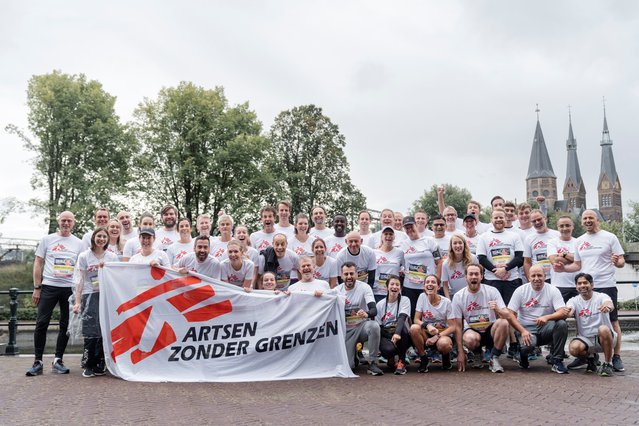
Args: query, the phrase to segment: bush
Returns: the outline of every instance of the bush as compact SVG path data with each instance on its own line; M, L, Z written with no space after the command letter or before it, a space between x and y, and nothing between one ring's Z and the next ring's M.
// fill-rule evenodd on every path
M21 290L31 290L33 283L33 263L14 264L11 264L0 266L0 290L8 290L13 287L17 287Z

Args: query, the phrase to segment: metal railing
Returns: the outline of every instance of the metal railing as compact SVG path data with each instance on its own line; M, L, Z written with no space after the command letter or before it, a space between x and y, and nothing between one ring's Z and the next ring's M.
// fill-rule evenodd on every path
M10 299L10 317L7 324L9 331L9 340L5 349L4 355L14 356L15 355L19 355L19 348L17 345L17 340L18 320L17 316L18 302L18 295L25 294L31 295L34 290L21 290L17 288L12 288L9 290L0 291L0 295L9 295ZM636 316L638 315L636 311L619 311L619 318ZM638 286L639 283L632 281L617 281L617 284Z

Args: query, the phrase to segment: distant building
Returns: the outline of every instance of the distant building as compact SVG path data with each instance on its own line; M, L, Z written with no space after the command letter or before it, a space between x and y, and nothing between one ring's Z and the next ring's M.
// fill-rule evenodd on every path
M568 138L566 142L567 156L566 176L563 191L563 200L557 200L556 177L548 153L539 120L539 110L537 109L537 122L526 181L527 193L527 199L534 199L540 195L545 196L548 210L563 211L579 215L586 209L586 191L580 169L577 153L577 142L574 136L571 116L569 112L569 125ZM595 208L605 221L621 221L623 217L620 180L616 170L605 110L604 106L604 119L601 144L601 169L597 187L598 193L598 209Z

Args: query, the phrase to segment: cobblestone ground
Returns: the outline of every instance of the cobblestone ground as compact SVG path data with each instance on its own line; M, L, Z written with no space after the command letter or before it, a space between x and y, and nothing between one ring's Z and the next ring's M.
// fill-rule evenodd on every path
M434 365L427 374L417 374L415 365L410 365L408 375L398 377L388 373L381 377L368 376L362 368L356 371L361 377L354 379L325 379L227 384L207 383L142 383L128 382L109 376L82 379L78 356L68 356L65 363L72 369L69 375L54 375L50 370L52 358L45 358L45 374L37 377L25 377L25 372L32 364L32 357L0 357L0 425L66 424L83 424L296 424L335 425L413 424L428 425L459 423L464 424L635 424L639 423L639 350L622 353L627 371L609 378L587 375L582 369L563 376L553 373L543 359L532 362L531 370L521 371L516 364L502 356L502 363L507 371L503 374L491 374L487 368L459 373L455 371L444 371Z

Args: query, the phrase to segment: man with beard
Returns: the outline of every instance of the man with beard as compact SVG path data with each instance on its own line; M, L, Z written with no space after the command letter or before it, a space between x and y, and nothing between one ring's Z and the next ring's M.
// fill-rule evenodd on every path
M256 231L250 235L251 246L260 251L272 246L273 244L273 239L276 234L274 225L275 223L275 209L269 205L265 205L260 211L260 217L263 228L261 231Z
M93 233L94 229L98 227L102 227L107 228L108 223L110 219L110 215L108 209L100 207L95 210L94 216L94 220L95 228L91 230L87 231L82 237L83 251L91 247L91 237Z
M169 246L180 239L180 235L176 228L177 228L178 211L176 207L170 204L166 204L161 211L161 217L164 227L157 230L155 237L156 248L162 251L166 252Z
M312 292L316 297L320 297L324 294L331 291L330 286L327 281L315 279L315 266L312 259L308 256L302 256L299 261L299 273L301 277L299 281L289 286L289 292Z
M516 289L507 307L517 316L520 324L530 332L530 336L520 335L520 347L519 364L521 368L525 369L529 368L529 361L528 356L535 351L536 347L547 344L551 345L551 353L552 371L561 374L567 374L568 370L563 363L564 349L568 333L568 328L565 320L568 312L560 292L557 288L545 282L545 274L542 265L536 264L528 269L529 282Z
M345 248L346 244L346 217L341 214L337 214L333 219L333 224L334 234L325 240L326 241L327 253L330 257L336 258L338 254L341 250Z
M52 366L53 372L60 374L68 374L69 370L63 363L62 359L69 339L67 332L69 320L69 298L72 294L72 290L74 270L78 256L83 249L83 245L80 239L71 234L76 222L73 213L64 210L57 218L59 228L58 232L47 235L40 242L36 250L33 268L33 283L34 287L32 301L38 310L34 335L34 344L35 360L32 367L26 372L26 376L35 376L43 373L43 355L45 347L48 327L55 307L60 305L60 320L54 360Z
M194 251L181 258L178 263L177 268L180 273L185 274L189 272L193 272L219 280L221 277L221 269L220 262L210 255L210 242L208 236L199 236L194 239Z
M357 280L357 266L352 262L345 262L341 268L341 276L343 283L334 288L337 294L345 298L346 331L345 342L350 367L355 369L355 357L357 349L357 343L363 343L368 341L368 366L367 373L377 377L384 374L376 362L380 341L380 325L374 320L377 314L374 296L370 286Z
M368 283L372 289L375 283L376 261L376 257L374 251L368 247L363 247L361 237L357 231L353 231L348 234L345 239L346 249L341 251L336 257L337 265L338 268L347 263L354 263L357 271L357 280Z
M309 231L309 235L315 238L320 238L326 241L329 238L333 235L333 231L325 225L326 217L326 212L323 206L314 206L311 211L311 216L314 226Z
M128 211L119 211L116 217L122 226L122 230L121 239L125 242L130 239L137 238L138 235L137 230L132 224L131 215Z

